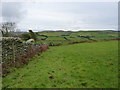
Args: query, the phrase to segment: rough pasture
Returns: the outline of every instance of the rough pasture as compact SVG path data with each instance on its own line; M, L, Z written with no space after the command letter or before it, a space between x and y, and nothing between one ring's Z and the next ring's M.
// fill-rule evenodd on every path
M75 44L56 47L50 47L50 49L39 56L33 57L35 58L30 61L30 63L22 68L20 68L14 72L3 78L3 88L51 88L117 88L118 86L118 42L116 41L108 41L106 42L84 43Z

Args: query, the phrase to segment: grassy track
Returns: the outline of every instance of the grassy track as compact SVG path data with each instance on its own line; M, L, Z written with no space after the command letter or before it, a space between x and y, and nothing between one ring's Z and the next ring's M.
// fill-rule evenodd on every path
M96 88L114 88L118 86L118 63L118 46L118 42L116 41L109 41L107 42L85 43L70 45L54 47L50 47L50 49L39 56L37 56L33 59L30 62L30 63L22 68L20 68L14 72L4 78L3 79L3 87L18 88L66 88Z

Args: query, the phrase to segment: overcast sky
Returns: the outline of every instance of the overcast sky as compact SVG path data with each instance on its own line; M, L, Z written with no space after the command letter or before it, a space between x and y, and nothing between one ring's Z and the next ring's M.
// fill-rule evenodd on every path
M39 2L35 3L29 2L25 3L24 1L23 3L17 2L18 3L12 2L5 2L7 3L2 3L2 17L3 21L12 21L16 22L19 29L24 30L32 29L36 31L39 30L39 31L44 30L75 30L73 31L82 30L98 30L109 29L107 30L113 29L117 30L118 23L118 3L116 2Z

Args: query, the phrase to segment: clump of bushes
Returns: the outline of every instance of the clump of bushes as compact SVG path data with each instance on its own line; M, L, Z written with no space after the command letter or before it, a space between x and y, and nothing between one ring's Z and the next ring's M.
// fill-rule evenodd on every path
M25 33L20 35L19 37L23 39L22 40L26 41L30 39L34 39L36 41L37 40L37 36L36 33L35 33L31 30L29 30L29 33Z
M36 33L35 33L31 30L29 30L30 36L30 38L35 40L36 41L37 40L37 36Z
M24 41L30 40L29 39L31 38L29 33L25 33L20 36Z

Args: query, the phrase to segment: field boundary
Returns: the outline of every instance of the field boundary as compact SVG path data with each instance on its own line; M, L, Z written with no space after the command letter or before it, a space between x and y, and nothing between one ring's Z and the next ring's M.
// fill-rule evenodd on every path
M1 42L2 42L2 76L5 76L11 72L9 69L9 68L13 67L18 68L24 65L24 64L28 64L29 63L29 59L34 57L34 56L43 52L47 50L49 47L47 44L37 44L27 43L23 43L20 38L16 38L6 37L8 38L3 38Z
M84 43L96 42L105 41L109 41L116 40L120 40L120 39L111 39L107 40L95 40L87 41L89 40L79 41L72 41L68 43L64 44L60 43L54 44L49 44L49 46L56 46L67 45L71 44Z

